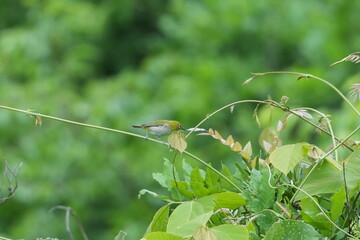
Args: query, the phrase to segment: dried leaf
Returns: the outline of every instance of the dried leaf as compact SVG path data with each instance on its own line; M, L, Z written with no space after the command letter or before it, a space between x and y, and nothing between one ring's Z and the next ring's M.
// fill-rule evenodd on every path
M250 140L245 146L241 153L241 156L247 160L249 160L251 158L252 152L252 148Z
M36 115L35 118L35 126L40 126L41 128L42 124L42 118L40 116Z
M267 153L270 153L273 147L273 145L268 142L264 140L263 139L263 144L264 148Z
M242 149L242 147L240 143L239 142L235 142L233 146L232 145L231 149L236 152L240 152Z
M211 129L208 130L209 134L214 135L214 133L213 129L209 128Z
M176 149L180 152L184 152L187 146L186 138L185 134L179 131L175 131L171 133L168 138L168 142L170 145L172 147Z
M356 52L354 53L353 53L342 59L341 60L334 63L329 66L333 66L340 63L348 61L356 63L360 63L360 56L356 54L359 54L360 52Z
M215 135L214 133L213 137L219 140L223 139L222 138L222 137L219 132L215 130Z
M281 132L286 128L286 123L283 122L279 120L277 126L276 131Z
M235 144L234 143L234 140L232 136L230 134L226 140L225 144L231 147L231 145Z
M230 105L230 113L233 113L234 109L234 106L236 105L232 105L231 107Z
M292 112L298 115L298 116L302 116L301 117L309 119L313 119L312 115L310 113L309 114L307 110L301 109L299 110L293 110Z
M283 213L284 212L290 219L291 215L287 209L283 207L280 203L276 202L276 203Z

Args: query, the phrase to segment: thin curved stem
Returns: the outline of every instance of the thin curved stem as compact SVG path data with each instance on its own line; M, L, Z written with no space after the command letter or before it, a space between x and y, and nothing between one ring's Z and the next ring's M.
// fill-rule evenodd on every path
M239 100L226 105L216 110L210 114L208 115L195 126L186 136L186 138L190 136L197 128L214 115L225 109L229 108L242 103L253 103L270 104L266 101L258 100Z
M337 88L332 84L324 79L321 78L310 74L301 73L297 72L277 71L272 71L274 72L256 73L252 73L253 76L245 81L243 84L244 85L248 84L249 82L258 77L268 75L281 74L298 75L298 80L300 80L302 78L311 78L322 82L330 87L337 92L339 96L343 98L343 99L354 111L359 117L360 115L360 113L344 94Z

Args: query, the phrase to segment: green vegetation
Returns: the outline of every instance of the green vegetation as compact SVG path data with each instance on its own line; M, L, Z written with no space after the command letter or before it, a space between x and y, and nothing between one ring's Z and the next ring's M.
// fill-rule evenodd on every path
M265 2L230 0L225 2L209 1L112 1L5 0L0 2L0 147L1 169L0 196L0 239L69 239L71 235L76 239L139 239L145 235L147 239L180 239L193 233L196 240L206 236L222 239L250 238L255 239L284 239L328 237L334 239L343 239L347 233L357 237L359 180L358 171L358 105L348 95L358 98L359 77L356 53L337 66L330 65L352 52L358 51L359 36L357 32L359 1L281 2L270 0ZM185 128L193 127L204 120L186 139L180 132L170 138L171 148L154 139L144 140L141 132L130 126L159 119L172 119L180 121ZM281 71L302 73L281 73L251 74L251 72ZM61 122L66 118L73 122ZM247 85L242 84L251 77Z

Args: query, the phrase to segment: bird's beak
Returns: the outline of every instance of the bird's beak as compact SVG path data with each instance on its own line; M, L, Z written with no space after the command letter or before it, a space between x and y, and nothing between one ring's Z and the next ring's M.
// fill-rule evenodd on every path
M180 125L179 124L179 129L182 130L187 130L185 129Z

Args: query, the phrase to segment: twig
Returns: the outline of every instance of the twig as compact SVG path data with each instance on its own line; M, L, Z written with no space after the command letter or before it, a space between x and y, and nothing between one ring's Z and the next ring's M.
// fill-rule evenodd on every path
M75 213L72 209L72 208L67 206L63 206L59 205L54 207L50 210L51 212L58 209L60 210L64 210L66 212L65 221L66 230L68 233L71 239L75 239L71 231L70 224L70 216L72 216L74 218L77 225L82 236L84 240L89 240L89 239L79 219Z

